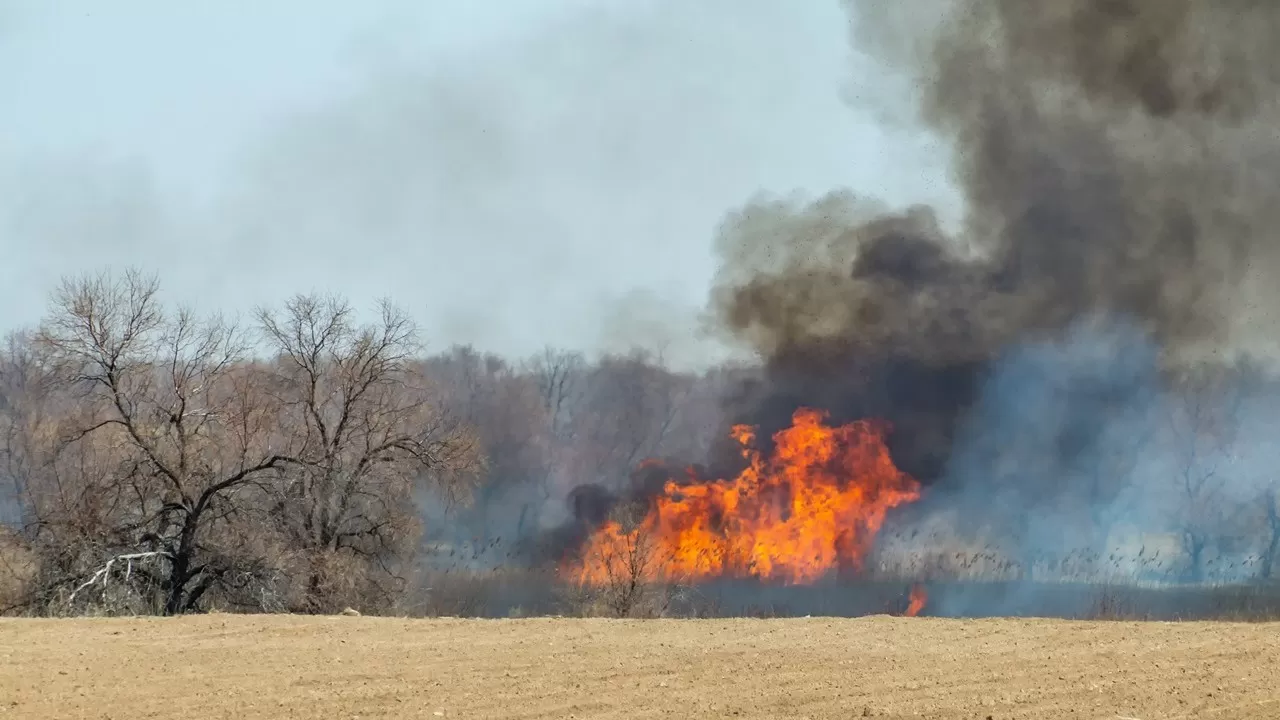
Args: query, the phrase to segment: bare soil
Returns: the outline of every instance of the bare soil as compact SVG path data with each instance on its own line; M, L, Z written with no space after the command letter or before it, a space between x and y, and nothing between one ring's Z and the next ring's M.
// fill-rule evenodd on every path
M168 619L0 620L0 718L236 718L583 718L1112 718L1280 718L1280 624L1070 622L1043 620L952 620L899 618L764 620L633 621L549 619L513 620L411 620L382 618L211 615Z

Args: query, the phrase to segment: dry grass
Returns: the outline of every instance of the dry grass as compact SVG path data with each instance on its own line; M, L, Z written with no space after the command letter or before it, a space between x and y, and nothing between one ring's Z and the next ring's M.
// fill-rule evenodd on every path
M1280 584L1203 585L1114 582L1045 582L958 580L941 580L923 583L930 597L924 615L952 617L1053 617L1067 619L1146 620L1222 620L1263 622L1280 620ZM706 618L835 616L844 617L901 613L907 608L909 590L920 580L904 577L895 579L835 579L810 586L784 586L751 580L719 580L677 587L662 585L647 587L629 617ZM608 605L608 588L594 593L561 581L550 571L506 569L494 571L442 573L420 579L392 614L425 617L451 616L497 618L547 616L601 617L618 614Z
M409 620L389 618L208 615L166 619L0 620L0 717L29 718L437 718L653 718L1052 718L1280 718L1280 626L1259 624L1090 622L1037 620L860 619L651 621L569 620Z

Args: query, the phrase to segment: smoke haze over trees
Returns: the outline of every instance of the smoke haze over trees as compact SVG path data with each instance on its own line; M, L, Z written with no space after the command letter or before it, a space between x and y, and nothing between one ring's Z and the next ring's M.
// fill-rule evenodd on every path
M889 517L866 574L897 579L1114 579L1192 583L1270 580L1280 571L1279 384L1274 368L1276 296L1280 96L1280 7L1265 2L938 0L847 0L853 46L877 62L882 74L855 80L857 103L909 99L908 108L883 108L949 142L966 215L954 229L929 205L897 207L843 188L814 198L756 197L728 213L712 240L716 271L705 309L705 328L749 359L737 365L677 371L656 348L592 356L551 348L525 359L507 358L463 346L428 354L410 316L386 303L364 324L345 301L311 294L260 309L246 326L161 305L155 280L136 273L67 280L38 328L12 338L0 367L4 484L0 513L21 559L9 563L23 586L13 607L71 613L97 605L173 614L212 606L328 613L344 605L397 609L416 587L442 593L447 574L555 567L606 519L643 508L689 465L695 478L729 477L743 468L729 426L754 424L764 444L804 406L828 411L835 422L886 419L893 462L924 485L923 498ZM623 309L610 333L618 347L646 313ZM958 598L937 607L956 614L975 612L975 601Z

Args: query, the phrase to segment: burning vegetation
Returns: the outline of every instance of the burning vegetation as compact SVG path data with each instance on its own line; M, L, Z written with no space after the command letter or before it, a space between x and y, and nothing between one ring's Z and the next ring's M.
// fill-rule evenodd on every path
M600 585L620 576L638 574L641 581L695 581L726 577L750 577L791 584L809 584L832 572L860 570L889 509L920 498L919 483L896 468L884 443L885 426L870 420L832 427L820 411L803 407L795 412L792 426L776 433L772 452L766 457L756 445L755 429L742 424L731 431L748 466L731 479L702 480L692 475L686 483L668 480L643 519L629 528L614 520L608 521L586 540L579 560L566 570L578 582Z

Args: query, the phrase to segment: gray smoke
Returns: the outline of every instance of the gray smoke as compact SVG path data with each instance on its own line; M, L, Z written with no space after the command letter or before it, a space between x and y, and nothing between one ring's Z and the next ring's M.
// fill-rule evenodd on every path
M908 99L910 119L949 141L966 214L959 231L949 232L931 207L890 208L843 191L810 202L758 199L726 219L716 243L721 265L710 302L712 319L726 335L765 358L766 379L743 388L730 409L733 418L776 430L799 404L827 408L840 420L871 415L888 418L895 428L890 447L901 467L935 486L934 497L971 501L986 524L1048 509L1094 528L1087 533L1062 523L1005 529L1027 547L1058 547L1137 516L1116 503L1143 479L1171 474L1176 442L1151 459L1151 444L1121 465L1101 469L1102 458L1129 457L1112 446L1168 434L1161 428L1189 400L1177 368L1255 348L1275 329L1280 246L1273 237L1280 211L1275 199L1280 171L1280 45L1280 4L1243 0L1209 3L1186 0L962 0L901 2L846 0L855 47L880 61L883 73L859 80L858 98ZM1262 462L1264 454L1238 444L1217 447L1215 461ZM1242 411L1253 423L1276 415L1256 392ZM1258 490L1257 479L1234 482L1231 495ZM1221 386L1245 393L1244 370ZM1220 413L1229 392L1209 394Z
M1009 345L1062 330L1081 318L1099 314L1125 316L1165 350L1229 345L1246 319L1276 305L1275 289L1258 282L1280 268L1273 238L1280 143L1274 135L1280 56L1265 29L1278 27L1280 8L1266 3L1133 2L1078 0L1053 4L964 0L911 6L849 1L857 44L885 62L885 75L871 82L885 88L898 81L915 88L918 120L953 143L955 173L968 207L963 232L949 236L928 207L889 210L842 192L809 203L754 202L727 220L717 244L722 266L713 292L712 313L730 335L754 348L777 370L772 386L755 390L751 405L769 407L837 395L823 405L840 407L844 395L862 412L905 407L896 419L946 445L955 419L973 402L975 374ZM933 475L946 452L929 443L908 453L915 471ZM912 17L936 18L934 27L903 26Z

